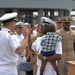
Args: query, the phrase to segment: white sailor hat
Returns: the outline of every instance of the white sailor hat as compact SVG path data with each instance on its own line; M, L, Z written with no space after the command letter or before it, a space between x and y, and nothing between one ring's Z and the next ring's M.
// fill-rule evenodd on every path
M16 27L22 27L23 26L23 22L17 22L16 25Z
M75 28L75 25L71 25L70 28Z
M17 17L16 19L17 15L17 13L15 12L11 13L8 13L4 14L1 18L0 16L0 21L3 22L11 20L17 21Z
M41 19L41 23L43 23L54 24L56 27L56 23L52 20L51 19L46 17L42 17Z
M31 25L27 22L23 24L26 26Z
M38 24L37 24L35 25L34 26L34 27L38 27Z

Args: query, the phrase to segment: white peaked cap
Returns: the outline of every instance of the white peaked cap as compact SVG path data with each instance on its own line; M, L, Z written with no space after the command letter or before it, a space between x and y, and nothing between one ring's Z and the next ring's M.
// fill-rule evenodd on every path
M0 16L0 21L6 21L11 19L17 17L17 13L15 12L11 13L8 13L4 14L1 18Z
M35 25L33 26L36 27L39 25L37 24Z
M71 25L70 28L75 28L75 25Z
M21 25L23 25L23 22L18 22L17 21L16 26Z
M42 17L41 20L42 22L43 20L48 23L53 24L56 26L56 23L52 20L51 19L46 17Z
M27 22L23 24L26 26L31 25Z

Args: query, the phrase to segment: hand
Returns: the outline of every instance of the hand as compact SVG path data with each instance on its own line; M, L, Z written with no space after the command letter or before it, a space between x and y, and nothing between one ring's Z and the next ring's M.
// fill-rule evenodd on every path
M39 59L43 60L43 58L42 54L39 54L38 57Z
M35 64L35 59L34 59L32 51L27 47L26 51L27 49L27 53L30 58L30 62L33 64Z
M27 29L23 28L22 32L24 36L25 37L30 35L31 34L31 30L29 29Z
M27 33L29 36L32 32L32 29L30 28L27 29Z
M26 29L24 25L22 28L22 33L24 37L27 36Z

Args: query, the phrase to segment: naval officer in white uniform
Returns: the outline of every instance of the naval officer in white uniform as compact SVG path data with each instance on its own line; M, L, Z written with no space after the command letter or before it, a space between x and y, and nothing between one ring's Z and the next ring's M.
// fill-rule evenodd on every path
M24 37L22 33L23 25L25 23L21 22L16 22L16 24L15 31L16 35L20 41L20 43L23 41ZM20 67L19 67L21 63L27 62L26 61L26 56L25 58L26 50L24 50L24 52L20 55L18 55L18 67L17 65L18 69L18 75L25 75L25 71L20 70Z
M55 55L49 57L45 57L45 56L39 55L41 53L41 50L42 50L41 42L43 37L45 37L45 35L42 36L37 38L38 38L33 42L32 47L33 50L36 50L38 52L38 56L39 58L37 58L37 65L38 67L37 67L37 72L36 75L42 75L40 74L40 68L41 68L41 60L47 61L46 66L45 66L44 72L43 72L43 75L57 75L52 65L50 62L50 61L55 61L61 58L61 54L62 54L62 44L60 40L56 45ZM52 24L56 25L55 22L50 19L46 17L43 17L41 18L42 21L44 19L44 23L48 23L48 22ZM39 59L40 58L40 59Z
M26 30L23 30L23 35L25 36L22 42L21 41L21 45L20 42L13 32L14 32L15 27L17 19L16 20L17 14L18 13L14 12L12 13L8 13L4 14L1 18L0 16L0 20L3 24L3 27L1 31L0 32L0 75L18 75L17 72L17 68L18 54L23 54L21 53L25 50L26 46L26 45L28 41L29 29L27 33Z

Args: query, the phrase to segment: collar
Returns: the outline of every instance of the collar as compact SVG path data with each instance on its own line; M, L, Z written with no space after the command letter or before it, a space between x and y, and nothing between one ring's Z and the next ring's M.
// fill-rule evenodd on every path
M46 33L47 35L56 34L54 32L48 32Z
M61 31L64 32L71 32L73 30L70 29L69 31L65 31L62 27Z
M21 36L24 35L22 33L19 35L15 32L15 33L17 36Z

